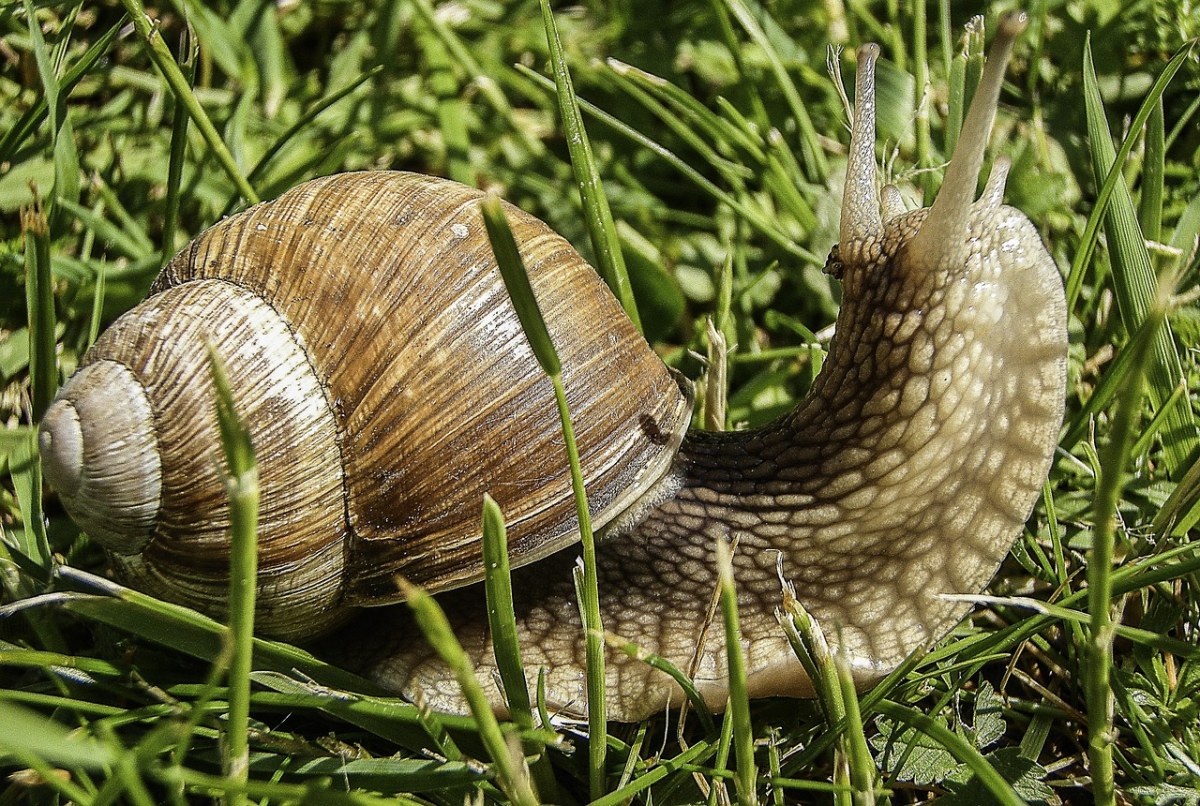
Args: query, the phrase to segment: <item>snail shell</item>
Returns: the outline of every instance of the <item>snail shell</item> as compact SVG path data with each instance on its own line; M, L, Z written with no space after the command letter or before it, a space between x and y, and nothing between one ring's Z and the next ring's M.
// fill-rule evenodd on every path
M43 420L40 437L47 476L82 529L106 546L118 574L135 587L220 615L228 586L229 520L207 351L211 344L234 379L235 404L257 449L262 503L259 538L259 625L264 632L281 637L308 637L339 622L349 607L397 600L397 575L439 591L483 578L479 543L481 494L489 491L508 515L514 565L529 563L577 539L577 522L552 389L530 351L498 272L477 208L481 192L444 180L399 172L363 172L316 179L220 223L199 236L162 271L148 299L118 320L95 344ZM666 474L689 419L690 399L630 323L595 273L563 239L532 217L509 206L508 213L561 359L593 508L600 527L632 507Z

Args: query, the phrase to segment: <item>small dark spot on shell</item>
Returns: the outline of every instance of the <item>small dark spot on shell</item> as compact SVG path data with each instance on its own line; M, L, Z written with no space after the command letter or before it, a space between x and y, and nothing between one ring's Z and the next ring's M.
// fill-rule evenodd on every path
M665 445L668 440L661 430L658 423L649 415L642 415L640 422L640 426L643 432L653 445Z

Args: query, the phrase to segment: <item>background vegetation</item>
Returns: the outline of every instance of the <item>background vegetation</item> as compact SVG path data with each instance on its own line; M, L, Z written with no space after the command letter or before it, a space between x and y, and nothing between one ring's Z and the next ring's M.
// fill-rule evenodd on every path
M0 802L179 802L209 795L359 803L402 791L425 803L512 796L466 718L435 719L395 700L361 693L360 682L287 647L259 643L251 696L249 783L223 771L229 702L218 626L70 569L103 573L103 559L46 495L48 539L41 535L43 493L30 450L38 371L67 376L102 326L143 296L159 266L190 237L255 196L268 199L307 178L349 169L394 168L434 173L498 190L592 254L549 76L546 33L537 2L396 0L374 3L167 0L146 11L191 92L169 88L125 2L25 2L0 5L0 270L0 582L0 764L9 774ZM1010 70L992 148L1014 159L1007 200L1036 222L1068 282L1072 341L1067 424L1045 496L991 590L999 598L861 704L861 720L834 721L859 739L838 745L818 703L777 700L752 705L755 780L730 752L730 721L609 725L605 801L720 802L735 795L731 769L739 766L740 796L775 802L884 797L903 803L941 794L943 803L1110 801L1113 783L1126 801L1200 803L1200 562L1191 540L1200 515L1195 410L1200 311L1195 305L1200 224L1200 65L1186 44L1200 34L1200 12L1188 1L1039 0ZM880 159L913 205L937 188L958 103L948 89L979 66L980 36L963 41L963 27L977 13L990 25L1011 3L688 0L659 4L623 0L557 8L556 19L648 336L666 361L697 377L725 266L729 273L729 424L760 424L791 405L811 382L839 292L820 270L836 232L846 137L844 107L826 70L827 47L880 42ZM585 728L566 722L524 736L544 799L564 803L588 798ZM29 311L55 310L54 339L30 338ZM194 99L212 122L216 141L191 124L179 97ZM45 237L37 218L17 215L38 194L45 209ZM1173 298L1155 294L1153 276L1167 277ZM35 357L52 343L55 360Z

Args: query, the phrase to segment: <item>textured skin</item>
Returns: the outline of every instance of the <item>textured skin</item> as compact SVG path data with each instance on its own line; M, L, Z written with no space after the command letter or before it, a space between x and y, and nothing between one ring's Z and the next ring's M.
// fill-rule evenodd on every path
M1031 224L1017 211L986 198L974 205L959 260L930 264L905 248L928 211L906 213L885 224L881 240L856 244L855 261L839 265L845 296L828 358L809 396L788 416L762 430L719 434L691 433L683 445L672 482L680 487L626 534L611 536L597 547L603 626L688 670L697 655L696 682L712 705L723 708L726 688L722 629L719 618L701 635L715 585L715 540L738 540L734 564L752 695L807 694L811 689L773 617L781 599L776 563L832 639L837 625L860 683L878 678L923 643L940 638L969 608L939 594L977 592L987 584L1032 509L1050 464L1061 420L1065 381L1066 313L1060 276ZM575 713L584 711L584 644L570 574L578 552L571 549L513 574L521 644L531 686L545 668L549 702ZM337 643L358 655L349 659L386 685L451 711L464 708L456 686L411 624L403 607L366 616L367 635L343 634ZM665 675L610 649L607 682L610 718L638 720L681 696ZM481 588L471 586L440 599L493 700L500 704Z

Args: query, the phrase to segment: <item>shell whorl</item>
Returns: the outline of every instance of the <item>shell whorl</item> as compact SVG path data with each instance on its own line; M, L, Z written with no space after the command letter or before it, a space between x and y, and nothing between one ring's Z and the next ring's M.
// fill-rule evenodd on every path
M138 489L139 467L152 468L157 478L152 513L138 528L100 528L85 510L110 505L95 490L63 495L67 508L89 535L106 547L120 576L138 589L221 615L228 585L229 524L209 362L210 345L237 379L234 401L258 448L259 480L264 505L260 514L259 551L262 630L275 635L304 635L336 623L345 561L341 466L330 404L305 355L304 347L286 321L255 294L224 280L209 279L166 288L120 319L97 342L81 372L71 378L43 424L42 441L60 442L57 421L68 405L93 408L87 422L103 422L93 411L101 409L119 421L84 441L89 472L107 475L115 488ZM148 433L153 451L131 451L130 440L120 438L128 412L136 412L137 422L130 434ZM47 476L57 487L61 482L49 470ZM100 373L105 373L104 383L91 382Z
M87 365L75 374L43 417L39 432L39 446L46 476L78 524L120 554L134 553L146 544L159 511L162 483L162 472L151 406L144 387L127 367L114 361L103 360Z

